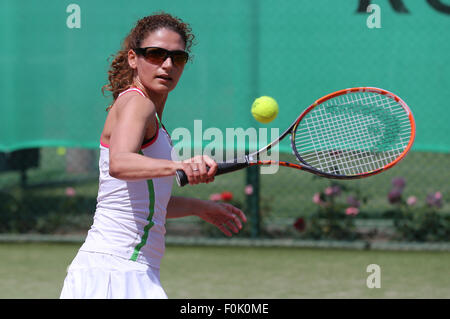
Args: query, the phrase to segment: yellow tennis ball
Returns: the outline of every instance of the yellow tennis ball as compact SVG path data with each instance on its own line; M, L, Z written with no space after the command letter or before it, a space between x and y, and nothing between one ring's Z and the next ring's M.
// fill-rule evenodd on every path
M263 96L256 98L251 107L251 112L254 118L258 121L262 123L269 123L275 119L278 113L279 109L278 104L274 98L267 96Z

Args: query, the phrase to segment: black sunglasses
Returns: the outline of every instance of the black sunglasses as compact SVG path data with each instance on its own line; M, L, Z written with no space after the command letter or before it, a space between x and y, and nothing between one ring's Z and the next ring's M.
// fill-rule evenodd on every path
M132 50L136 52L135 53L142 56L151 63L159 64L163 63L169 56L171 59L173 64L178 67L183 66L186 64L189 58L189 54L182 50L178 50L170 51L163 48L157 47L146 47L144 48L136 48Z

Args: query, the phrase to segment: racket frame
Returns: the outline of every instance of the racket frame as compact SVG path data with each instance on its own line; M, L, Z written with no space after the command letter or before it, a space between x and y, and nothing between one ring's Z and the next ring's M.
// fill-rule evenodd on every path
M378 174L392 167L402 160L412 147L415 137L416 128L414 118L410 109L406 103L399 97L393 93L383 89L374 87L354 87L340 90L324 96L317 100L303 111L293 123L282 134L269 144L255 152L245 156L239 163L236 158L233 162L218 163L219 168L217 175L223 174L244 168L249 166L260 165L278 165L304 170L319 176L334 179L355 179L362 178ZM295 134L297 127L303 118L312 110L319 105L333 98L350 93L375 93L387 96L393 99L402 106L409 119L411 127L411 135L408 143L403 152L392 161L386 165L380 168L362 173L351 175L340 175L321 171L307 164L305 160L301 157L296 148L295 143ZM296 157L302 164L297 164L283 161L259 160L259 154L268 151L288 135L290 133L291 147ZM177 172L176 177L178 185L182 186L186 183L180 181L181 177Z
M295 121L290 125L288 129L275 140L268 145L249 155L246 159L248 162L249 166L258 165L279 165L307 171L320 176L335 179L356 179L375 175L392 167L398 163L408 153L412 146L415 138L415 122L411 111L407 104L399 97L393 93L383 89L374 87L357 87L339 90L324 96L317 100L303 111ZM408 116L411 126L411 136L407 146L399 156L395 160L380 168L362 173L351 175L340 175L321 171L307 164L305 160L301 157L296 148L295 143L295 134L297 127L303 118L312 110L319 105L329 100L339 96L351 93L365 93L376 93L390 97L402 106ZM259 154L269 150L283 139L283 138L290 133L291 147L296 157L303 165L281 161L259 161Z

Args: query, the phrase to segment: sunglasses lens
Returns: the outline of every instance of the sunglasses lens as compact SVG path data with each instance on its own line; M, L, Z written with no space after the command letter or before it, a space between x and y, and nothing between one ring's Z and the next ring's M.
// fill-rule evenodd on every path
M161 48L154 47L150 47L145 49L144 56L148 61L157 64L161 64L170 56L174 65L178 66L182 66L186 64L188 60L189 56L187 52L183 51L169 51L165 49Z
M172 53L172 59L174 64L178 66L182 66L182 65L186 64L186 63L188 59L188 55L186 52L182 51L177 51Z
M148 48L145 52L145 58L151 62L160 63L164 61L166 57L167 51L163 50L165 49L157 48Z

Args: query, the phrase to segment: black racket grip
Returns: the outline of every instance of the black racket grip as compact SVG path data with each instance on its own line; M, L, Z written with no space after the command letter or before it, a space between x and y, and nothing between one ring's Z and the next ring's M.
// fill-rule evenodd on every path
M215 176L231 172L242 169L249 166L248 160L247 159L243 162L235 162L227 163L229 162L218 163L218 168L216 173ZM178 186L182 187L188 184L188 178L184 171L182 170L177 170L176 173L176 178ZM209 167L207 167L207 170L209 170Z

